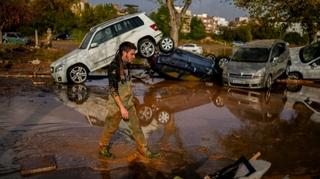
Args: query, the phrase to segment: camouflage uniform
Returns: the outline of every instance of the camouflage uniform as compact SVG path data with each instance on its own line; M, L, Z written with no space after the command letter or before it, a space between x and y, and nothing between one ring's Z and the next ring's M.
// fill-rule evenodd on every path
M128 120L126 120L134 138L137 144L138 151L143 154L144 154L148 151L147 147L147 143L143 133L139 124L139 121L133 101L133 95L132 91L129 70L126 75L125 72L120 73L119 62L114 61L110 64L108 68L109 84L111 95L110 93L109 97L107 101L107 106L108 114L105 121L105 126L100 141L100 145L104 146L110 149L111 145L110 140L114 132L118 129L121 118L121 113L113 97L119 96L123 104L128 111L129 115Z

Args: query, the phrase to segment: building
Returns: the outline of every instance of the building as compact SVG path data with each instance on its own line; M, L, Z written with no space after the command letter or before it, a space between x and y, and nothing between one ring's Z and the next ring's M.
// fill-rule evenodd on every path
M228 26L229 23L225 18L213 16L214 17L208 16L209 15L204 13L204 14L193 15L196 17L200 19L201 20L205 27L206 33L217 33L218 30L219 32L219 27L222 26Z
M84 10L85 6L86 2L87 4L87 0L80 0L80 2L78 3L73 4L71 8L71 10L74 14L79 15L81 15L81 12Z

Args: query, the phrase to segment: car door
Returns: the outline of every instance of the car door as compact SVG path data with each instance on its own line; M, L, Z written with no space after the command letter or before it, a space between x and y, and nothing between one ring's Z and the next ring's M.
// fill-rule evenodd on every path
M277 72L278 74L279 67L278 63L279 59L275 60L275 57L276 59L279 55L279 47L276 45L274 45L271 51L270 60L270 67L269 71L271 74L274 80L277 76Z
M304 69L303 78L310 79L320 79L320 57L318 57L318 58L310 62L306 65L306 69Z
M101 68L111 63L113 59L118 47L117 43L116 34L114 30L114 27L111 25L96 32L89 46L89 51L87 59L87 61L91 69L91 71Z

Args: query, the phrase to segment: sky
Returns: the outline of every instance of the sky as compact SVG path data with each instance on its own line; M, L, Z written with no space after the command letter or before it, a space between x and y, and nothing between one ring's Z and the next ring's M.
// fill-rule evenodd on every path
M194 14L199 14L206 13L210 16L217 16L226 18L229 21L233 20L237 17L242 16L248 16L247 12L242 10L227 2L224 2L224 0L193 0L193 1L189 9L191 9L193 15ZM139 10L149 13L150 12L155 11L158 9L159 5L156 1L157 0L89 0L87 1L91 4L106 3L115 3L123 6L125 4L134 4L139 6Z

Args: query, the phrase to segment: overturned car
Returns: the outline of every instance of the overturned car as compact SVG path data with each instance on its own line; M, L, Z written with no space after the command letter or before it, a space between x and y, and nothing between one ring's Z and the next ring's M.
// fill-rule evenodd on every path
M163 38L159 43L160 51L151 58L147 59L152 69L160 75L167 78L191 81L197 80L204 81L220 81L222 72L222 70L219 65L219 61L223 61L227 59L219 59L212 55L206 57L189 52L175 47L172 38Z

